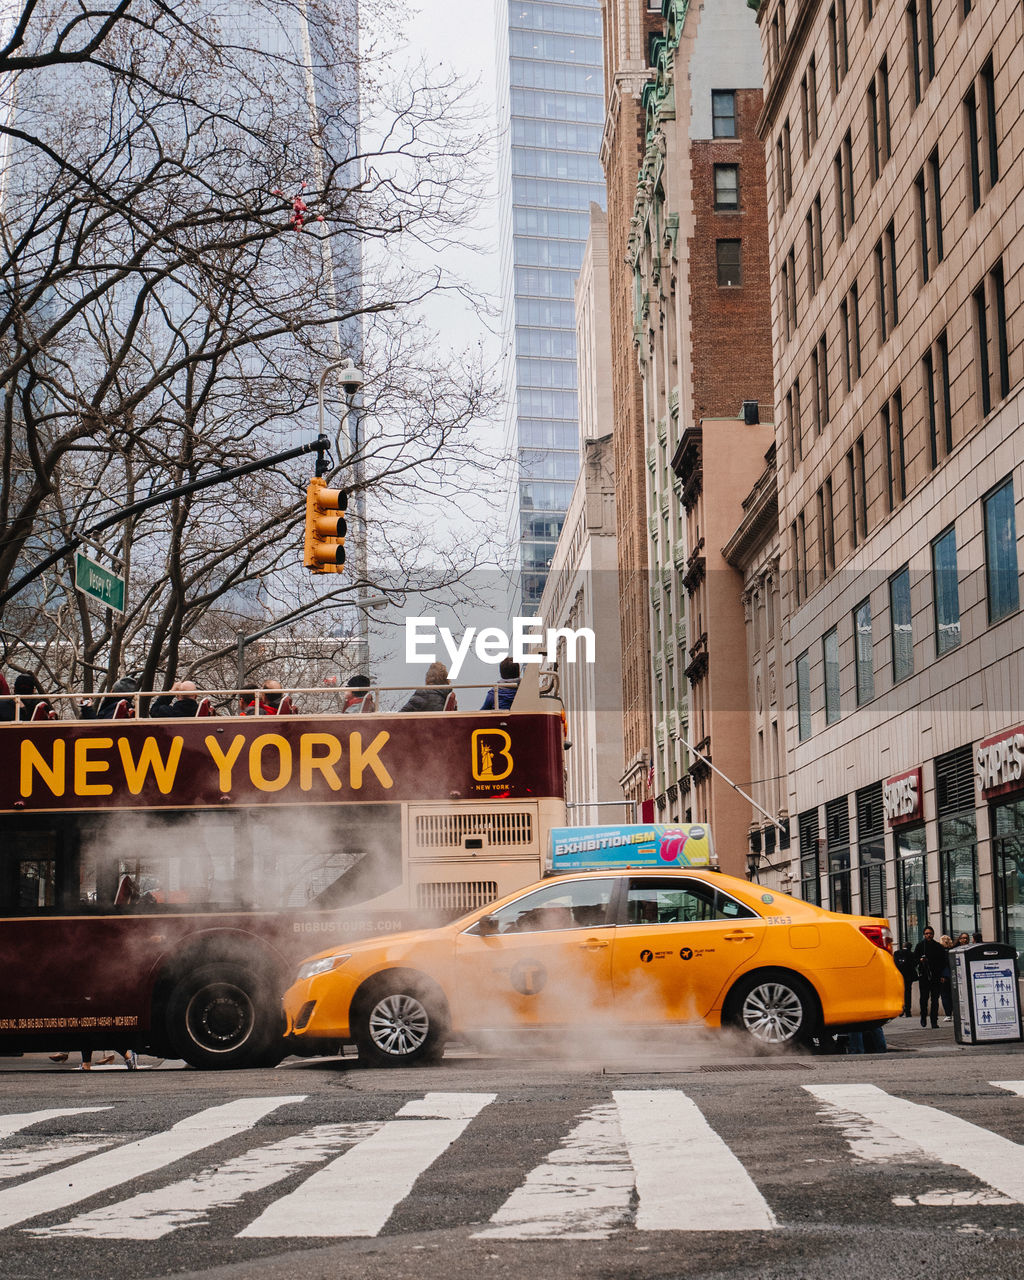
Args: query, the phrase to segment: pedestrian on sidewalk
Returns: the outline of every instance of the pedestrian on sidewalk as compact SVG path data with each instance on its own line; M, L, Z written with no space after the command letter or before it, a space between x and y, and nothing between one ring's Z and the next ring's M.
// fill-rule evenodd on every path
M944 967L940 979L940 998L942 1006L944 1023L950 1023L952 1019L951 966L949 953L955 944L951 936L943 934L939 941L946 953Z
M946 950L935 938L934 930L930 925L925 927L922 939L914 949L919 985L921 1027L927 1026L929 1019L933 1028L938 1027L938 1013L942 972L948 961Z
M911 1017L913 1012L912 1007L913 989L916 978L916 961L914 952L905 939L893 954L894 961L904 983L904 1002L903 1017Z

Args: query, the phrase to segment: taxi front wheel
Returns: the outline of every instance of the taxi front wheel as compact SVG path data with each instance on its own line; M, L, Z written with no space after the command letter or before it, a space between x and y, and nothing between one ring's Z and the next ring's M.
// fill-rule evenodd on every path
M352 1029L361 1060L375 1066L406 1066L436 1060L442 1055L447 1034L447 1025L443 997L428 982L414 977L393 976L377 980L358 1000L353 1010Z
M777 1049L793 1044L806 1043L814 1033L818 1022L817 1001L809 985L793 974L766 972L749 976L738 983L730 997L729 1006L731 1023L747 1033L758 1045L767 1049Z

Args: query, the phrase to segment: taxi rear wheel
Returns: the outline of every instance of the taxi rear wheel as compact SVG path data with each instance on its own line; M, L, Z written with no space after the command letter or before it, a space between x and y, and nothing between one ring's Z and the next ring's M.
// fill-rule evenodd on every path
M730 997L730 1022L739 1029L746 1032L757 1045L767 1050L774 1050L795 1044L806 1043L815 1032L819 1021L817 1002L808 984L794 974L765 972L748 976L737 985Z
M353 1011L352 1030L361 1060L375 1066L402 1066L434 1061L442 1056L447 1035L447 1022L443 998L430 984L413 976L406 977L394 976L377 981L358 1000Z

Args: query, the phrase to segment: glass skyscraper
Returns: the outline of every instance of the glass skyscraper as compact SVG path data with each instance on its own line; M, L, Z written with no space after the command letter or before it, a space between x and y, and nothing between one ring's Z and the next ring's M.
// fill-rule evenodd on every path
M510 505L510 530L519 547L519 607L523 614L535 613L578 470L579 458L574 290L588 232L591 201L605 207L605 184L599 156L604 116L601 0L498 0L498 79L504 146L500 176L502 281L507 337L510 345L507 444L516 461L515 486Z

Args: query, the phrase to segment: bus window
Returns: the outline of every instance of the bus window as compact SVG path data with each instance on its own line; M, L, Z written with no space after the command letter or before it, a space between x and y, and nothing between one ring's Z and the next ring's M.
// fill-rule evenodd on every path
M40 830L29 832L14 832L8 837L2 867L2 884L0 888L0 901L5 912L12 915L35 915L57 906L58 866L56 833L52 830Z
M297 812L287 809L261 810L252 815L251 832L257 905L265 909L330 909L359 905L403 885L401 813L398 805L361 805L342 810L316 806Z

